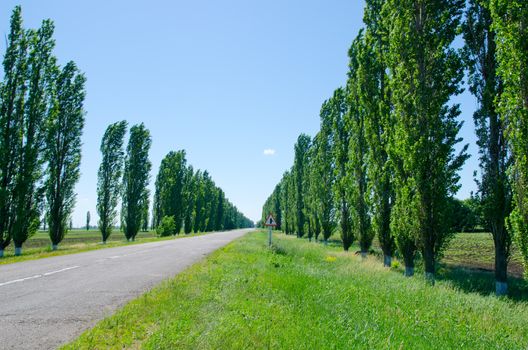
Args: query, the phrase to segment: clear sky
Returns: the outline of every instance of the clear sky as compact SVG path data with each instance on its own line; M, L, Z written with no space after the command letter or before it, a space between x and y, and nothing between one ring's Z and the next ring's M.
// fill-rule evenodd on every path
M83 138L82 176L77 186L77 205L73 217L74 225L83 225L88 209L92 215L92 224L96 224L96 194L97 172L100 160L99 144L107 124L126 118L130 125L142 122L150 129L153 141L150 157L153 164L151 189L162 157L172 150L186 149L188 162L196 168L207 169L217 184L243 213L255 221L260 219L261 206L283 174L293 164L293 146L298 135L303 132L313 136L319 128L319 112L322 102L330 96L334 89L345 84L348 60L347 51L362 24L363 0L331 0L249 1L245 0L147 1L73 1L69 0L23 1L1 0L0 5L0 34L8 34L11 9L17 4L21 4L26 27L37 27L44 18L51 18L55 21L56 55L62 63L73 59L87 76L86 123ZM472 117L476 102L467 92L453 100L462 104L462 118L466 121L461 135L469 145L472 156L461 173L462 187L457 196L464 199L476 188L472 174L478 165ZM5 54L5 40L0 40L0 55Z

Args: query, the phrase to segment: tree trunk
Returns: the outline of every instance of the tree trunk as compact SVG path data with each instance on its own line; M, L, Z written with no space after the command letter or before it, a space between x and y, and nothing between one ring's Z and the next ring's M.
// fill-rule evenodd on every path
M389 269L392 265L392 257L389 255L384 255L384 265L385 267L389 267Z
M15 247L15 256L20 256L22 253L22 247Z
M425 267L425 277L428 284L434 285L435 283L435 260L434 256L433 247L429 246L426 245L423 250L424 263Z
M507 271L508 261L505 246L496 239L495 242L495 269L496 291L496 296L502 296L506 295L508 290L507 277Z

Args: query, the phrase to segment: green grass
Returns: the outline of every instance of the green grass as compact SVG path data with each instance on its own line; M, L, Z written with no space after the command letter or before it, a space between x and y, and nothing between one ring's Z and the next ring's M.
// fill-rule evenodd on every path
M78 229L69 232L59 246L58 250L52 251L49 237L47 232L40 231L30 238L24 243L22 255L18 256L14 256L14 245L11 243L5 250L3 258L0 258L0 265L61 255L77 253L91 250L121 246L124 245L137 244L167 239L186 237L183 233L177 236L158 238L155 231L143 232L139 232L134 242L127 242L124 233L116 230L112 234L104 245L101 242L101 233L97 230L93 230L89 231Z
M275 246L271 251L266 249L266 232L257 231L237 240L175 277L128 304L114 315L102 321L64 349L142 348L147 349L435 349L526 349L528 345L528 303L474 293L465 293L448 280L440 280L435 287L428 286L422 277L404 278L399 271L384 269L376 256L363 260L352 253L344 253L336 243L327 247L279 234L274 237Z

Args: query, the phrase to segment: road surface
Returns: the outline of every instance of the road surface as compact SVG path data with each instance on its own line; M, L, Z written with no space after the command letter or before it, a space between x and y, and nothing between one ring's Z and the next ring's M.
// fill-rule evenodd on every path
M86 330L127 302L148 290L161 281L176 274L213 251L242 236L250 230L236 230L193 237L97 250L81 253L10 264L0 266L0 349L53 349L74 339Z

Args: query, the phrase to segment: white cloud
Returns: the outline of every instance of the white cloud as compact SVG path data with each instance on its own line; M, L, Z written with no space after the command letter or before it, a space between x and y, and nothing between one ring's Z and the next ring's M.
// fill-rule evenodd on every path
M276 152L275 149L264 149L263 154L266 156L274 156Z

